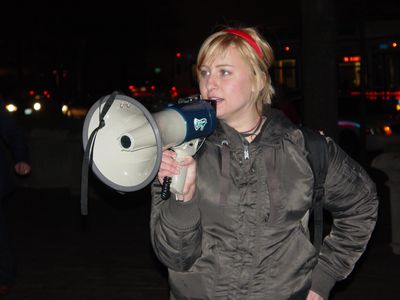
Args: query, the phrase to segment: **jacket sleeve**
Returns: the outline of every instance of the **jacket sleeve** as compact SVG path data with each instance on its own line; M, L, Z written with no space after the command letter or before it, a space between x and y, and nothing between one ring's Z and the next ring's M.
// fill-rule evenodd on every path
M330 212L332 217L332 225L331 232L325 238L319 256L318 263L313 272L312 290L324 297L324 299L328 299L329 293L336 281L342 280L348 276L353 269L356 262L365 250L375 225L377 217L378 200L375 185L361 166L351 158L337 145L328 137L329 157L329 164L327 176L325 184L325 191L324 208Z
M160 195L161 189L161 185L156 177L152 185L152 203L150 223L151 237L152 246L158 258L164 265L173 270L178 271L187 271L201 254L201 237L202 235L200 223L200 212L197 203L196 195L191 201L184 202L175 200L175 195L172 194L168 200L163 200Z

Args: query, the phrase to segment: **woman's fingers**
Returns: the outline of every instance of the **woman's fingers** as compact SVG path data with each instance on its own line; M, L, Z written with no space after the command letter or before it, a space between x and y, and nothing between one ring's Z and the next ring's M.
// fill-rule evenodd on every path
M188 156L184 158L185 159L178 164L181 166L188 166L192 165L195 161L193 157L192 156Z
M163 183L165 177L172 177L180 174L180 167L187 167L187 171L184 186L181 197L185 195L184 200L190 200L194 193L195 189L195 185L196 163L193 157L189 156L185 157L181 162L176 162L176 153L170 149L163 151L162 159L160 167L158 174L158 180Z
M185 182L183 193L187 196L186 199L189 200L192 198L195 190L196 172L196 162L193 157L189 156L185 158L183 162L181 162L181 166L183 166L187 167L187 170Z
M162 155L162 159L160 167L158 174L158 178L161 183L163 182L164 177L171 177L175 175L179 174L179 165L177 161L175 160L176 156L175 152L174 152L170 150L165 150Z

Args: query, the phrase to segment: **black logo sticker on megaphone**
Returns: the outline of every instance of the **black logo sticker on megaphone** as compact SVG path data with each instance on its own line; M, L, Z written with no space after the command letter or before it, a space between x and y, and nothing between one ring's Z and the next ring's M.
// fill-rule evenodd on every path
M207 119L205 118L200 119L194 118L194 127L196 131L203 131L207 123Z

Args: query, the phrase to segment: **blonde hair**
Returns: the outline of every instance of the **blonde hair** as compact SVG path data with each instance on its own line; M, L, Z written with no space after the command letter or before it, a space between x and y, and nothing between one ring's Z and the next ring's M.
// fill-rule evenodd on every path
M239 52L247 61L254 75L254 79L257 87L257 90L250 100L255 102L257 110L261 115L264 104L271 104L272 97L275 93L271 83L271 78L269 73L269 69L273 62L273 50L269 44L255 28L249 27L247 28L236 28L233 30L238 30L247 34L254 40L259 49L256 50L246 39L230 32L224 31L233 29L229 28L217 32L208 37L203 43L199 51L197 59L197 73L199 73L201 66L205 63L210 63L218 56L222 54L233 44ZM261 55L256 51L261 50Z

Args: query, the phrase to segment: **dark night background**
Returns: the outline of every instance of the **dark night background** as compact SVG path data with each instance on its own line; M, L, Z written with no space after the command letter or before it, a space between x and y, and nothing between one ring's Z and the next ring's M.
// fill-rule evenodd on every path
M18 97L30 90L50 90L54 101L71 104L89 106L101 96L115 90L127 91L129 85L155 84L159 91L175 86L182 89L195 89L196 83L190 71L194 63L200 43L211 33L222 25L244 25L255 26L265 35L272 45L278 59L287 55L280 50L287 43L294 45L292 54L297 60L297 94L304 94L311 100L306 79L315 80L321 77L318 73L334 74L334 67L324 70L318 59L325 63L339 53L341 46L351 39L361 47L360 35L363 28L375 27L374 22L384 21L388 30L394 33L390 21L398 21L400 10L397 0L311 1L242 1L235 3L228 1L119 1L103 2L91 1L34 1L2 2L0 24L0 90L5 100ZM318 80L309 87L313 90L327 90ZM308 118L307 114L316 115L311 104L303 115ZM178 51L183 55L178 64L175 55ZM337 89L334 77L330 88ZM345 40L340 46L336 43L339 39ZM315 60L309 62L306 58L314 56ZM182 73L177 75L177 66ZM326 102L333 102L334 96ZM156 67L161 71L155 74Z
M88 108L102 96L118 90L135 97L151 110L154 103L174 101L196 91L196 82L192 72L198 49L205 38L221 26L255 26L266 36L275 51L276 63L271 70L271 75L278 92L277 105L289 101L306 125L321 129L337 140L348 153L365 167L377 184L380 201L379 220L369 247L351 276L335 288L331 299L397 299L400 294L400 256L393 254L390 246L392 229L390 194L387 184L388 174L370 167L372 159L385 152L388 140L398 149L400 142L399 110L394 109L400 98L400 47L380 47L400 40L400 2L396 0L379 0L219 1L215 0L193 1L174 0L154 1L1 1L0 7L0 104L16 103L21 106L31 100L30 91L48 91L52 96L45 100L51 109L25 117L21 109L15 114L18 122L25 131L31 152L32 173L26 178L16 178L20 186L9 206L10 223L18 261L19 278L8 299L46 300L61 299L167 299L168 288L165 270L153 256L149 242L149 189L122 195L108 188L92 175L89 182L89 218L80 217L80 184L83 149L81 135L84 116L71 109L70 118L61 114L59 108L64 103L71 108ZM367 136L366 131L382 125L390 120L394 134L387 139L381 134ZM135 95L128 86L155 86L155 93ZM356 128L341 127L336 124L346 117ZM356 57L366 64L343 62L348 57ZM171 94L171 86L177 87L178 97ZM392 166L399 168L397 160Z
M129 84L143 82L147 80L156 81L164 85L178 84L170 81L173 74L174 54L181 51L192 64L201 42L220 25L248 25L258 27L276 48L286 41L301 41L302 35L302 1L242 1L235 3L227 1L119 1L95 1L24 1L1 4L0 67L4 68L0 81L1 92L11 94L23 90L43 88L51 89L61 97L71 98L70 100L88 103L95 101L93 97L118 89L126 89ZM333 1L338 33L356 32L358 23L365 20L386 20L398 18L400 8L397 1L386 0L378 1L341 1ZM155 67L160 67L162 71L156 77L153 71Z
M50 87L55 85L55 72L65 75L57 87L62 90L63 96L79 97L79 101L94 101L94 99L86 99L87 95L93 93L103 94L119 88L125 88L131 82L141 82L154 79L153 68L159 66L162 70L159 81L169 84L174 56L177 51L187 54L194 60L201 42L219 25L232 24L246 24L258 26L265 30L279 26L287 27L300 21L299 5L289 8L283 3L271 8L264 1L251 5L243 3L232 3L225 1L203 1L199 2L177 1L115 1L102 3L93 1L55 1L40 5L37 1L29 1L2 9L1 65L9 69L12 75L7 84L1 81L3 91L33 88L38 85Z

